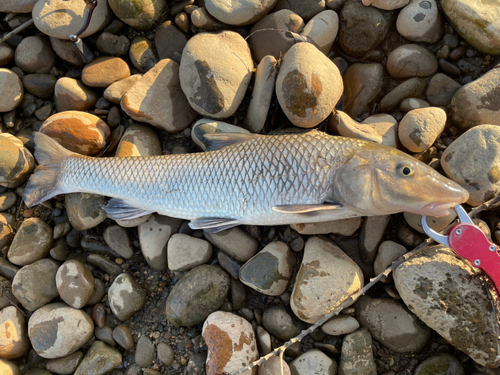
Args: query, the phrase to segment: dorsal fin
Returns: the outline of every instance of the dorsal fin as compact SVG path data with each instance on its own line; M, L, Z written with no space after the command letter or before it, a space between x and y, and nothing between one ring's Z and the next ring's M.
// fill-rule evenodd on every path
M206 151L213 151L218 150L224 147L247 141L255 138L262 137L262 135L256 134L234 133L214 133L210 134L204 134L203 136L206 141Z

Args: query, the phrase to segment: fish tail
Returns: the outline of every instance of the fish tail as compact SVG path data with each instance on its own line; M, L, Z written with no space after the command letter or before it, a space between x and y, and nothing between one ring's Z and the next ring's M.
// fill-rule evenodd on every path
M40 132L34 132L35 148L35 157L39 165L35 170L33 175L30 176L28 183L24 190L23 195L24 201L29 208L33 206L65 192L57 183L58 178L60 171L61 163L69 157L75 154L62 146L56 141L50 137Z

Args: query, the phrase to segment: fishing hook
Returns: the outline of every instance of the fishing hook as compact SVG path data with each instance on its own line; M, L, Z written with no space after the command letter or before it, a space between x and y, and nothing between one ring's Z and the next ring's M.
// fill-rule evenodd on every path
M94 55L90 49L85 45L80 37L80 35L84 33L90 25L91 19L93 12L97 5L97 0L84 0L86 5L84 19L84 23L81 29L76 33L69 36L70 41L71 40L73 48L75 49L84 63L90 63L94 59ZM69 0L62 0L65 1L71 1Z

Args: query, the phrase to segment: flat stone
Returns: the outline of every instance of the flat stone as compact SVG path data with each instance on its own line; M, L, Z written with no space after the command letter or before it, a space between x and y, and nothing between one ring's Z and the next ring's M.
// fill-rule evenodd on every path
M219 121L208 119L202 118L193 125L191 129L191 137L194 143L196 143L202 150L206 150L207 146L209 142L204 136L205 134L224 133L234 133L249 134L249 131L238 126Z
M429 103L434 106L440 106L444 107L448 106L451 102L454 95L462 86L457 82L443 73L436 73L431 79L428 84L426 92L426 97Z
M98 97L94 91L85 85L79 80L67 77L63 77L58 79L54 87L54 96L56 109L60 112L71 110L84 111L93 108L98 99Z
M54 92L54 88L57 81L55 77L49 74L28 74L23 77L22 81L24 88L30 93L38 97L47 99L52 98Z
M306 39L327 56L336 38L339 28L339 18L336 12L332 10L324 10L313 17L305 26L300 35Z
M213 312L219 309L224 302L229 291L230 279L228 275L220 268L210 265L201 265L191 270L185 275L175 284L167 298L165 312L167 320L176 326L184 326L191 327L204 321Z
M47 256L48 253L52 247L53 241L53 235L52 228L45 222L39 218L29 218L23 221L16 234L9 249L7 256L11 263L21 266L31 264Z
M460 361L455 357L449 354L442 353L437 355L432 356L426 359L418 365L414 372L414 375L430 375L437 370L440 374L447 375L465 375L464 369Z
M111 347L100 341L95 341L90 348L75 372L74 375L103 375L118 367L122 362L122 356L118 349Z
M119 319L123 321L128 319L143 307L146 301L146 292L130 275L123 273L117 277L109 288L108 295L110 307L114 315Z
M212 255L212 245L207 241L184 234L176 233L168 240L167 251L168 267L172 272L181 271L187 271L195 267L203 264L209 261Z
M392 77L402 79L414 77L428 77L436 73L438 68L438 63L436 58L428 49L416 44L407 44L399 47L392 51L388 57L386 66L387 70Z
M157 134L151 126L144 124L131 124L125 131L117 147L115 155L116 157L137 156L151 156L162 155L162 148Z
M237 260L244 262L250 259L257 252L258 246L258 241L247 232L238 227L237 227L214 233L209 233L204 231L205 238L215 246L219 248Z
M28 149L24 147L23 143L19 138L7 133L0 133L0 186L8 188L14 188L18 186L28 178L35 166L34 158Z
M431 147L444 129L447 119L445 111L440 108L434 107L429 107L427 108L415 109L407 113L400 122L398 130L399 138L402 144L409 150L416 153L424 151Z
M342 78L336 65L315 47L308 43L298 43L290 48L283 59L276 81L276 94L281 107L288 119L296 126L304 128L314 127L327 118L333 110L343 91Z
M329 375L337 373L337 363L321 351L318 349L311 349L306 352L293 360L289 365L292 374L301 375L313 374L324 375Z
M214 17L220 21L230 25L246 25L254 23L264 16L266 13L274 7L278 0L270 0L258 1L254 0L232 3L228 3L221 0L206 0L205 5L208 12Z
M372 347L372 339L369 331L365 329L362 329L355 332L351 333L344 337L342 345L341 357L339 367L339 374L348 375L355 375L359 374L372 375L377 375L377 367L374 359Z
M107 87L103 94L104 98L111 102L116 104L120 104L120 102L124 95L141 79L142 75L140 74L135 74L111 84L109 87Z
M354 234L359 228L362 220L360 216L355 218L343 219L340 220L328 221L317 223L291 224L290 227L298 232L298 233L306 235L329 234L333 234L343 236L350 236Z
M97 57L90 63L85 66L82 71L82 79L83 83L91 87L102 87L106 88L113 83L128 77L130 76L130 69L125 61L118 57Z
M91 318L84 311L72 308L63 303L54 303L42 307L33 313L30 318L28 324L28 333L34 350L42 357L47 359L58 358L71 354L76 351L88 341L92 336L94 325Z
M50 371L57 374L65 375L69 375L73 374L80 363L83 357L83 353L81 351L77 351L67 356L55 359L48 360L46 363L46 368Z
M15 53L15 61L17 66L27 73L49 73L52 68L55 64L55 55L47 38L36 36L29 36L22 39L21 43L17 47Z
M305 322L313 324L342 304L350 295L363 287L364 280L362 272L358 265L330 240L320 237L311 237L306 243L302 261L292 293L290 304L292 309L297 317Z
M22 83L19 77L13 71L4 68L0 68L0 90L2 93L0 100L0 112L7 112L12 110L16 108L20 103L24 95L24 91Z
M68 260L60 266L56 274L56 285L60 298L70 306L76 308L83 308L87 303L94 291L94 278L91 271L83 264L77 260Z
M121 107L129 116L138 121L145 122L165 131L172 133L176 133L187 128L196 117L196 114L190 107L185 97L180 89L179 76L179 65L173 60L166 59L160 61L139 80L121 99Z
M184 48L188 40L185 34L180 31L173 25L171 21L167 21L157 27L155 31L155 46L159 59L171 59L179 63Z
M158 0L141 0L133 1L109 0L109 4L113 12L122 22L139 30L149 30L155 27L161 20L165 13L168 9L166 1Z
M444 31L443 20L435 0L411 0L408 5L402 9L398 16L396 24L397 29L400 35L413 42L434 43L441 39Z
M83 231L95 227L107 218L106 213L103 208L107 202L104 196L85 193L73 193L65 195L65 204L68 217L72 227L79 231Z
M14 306L9 306L0 310L0 358L10 359L22 357L27 352L30 347L30 343L28 339L25 320L24 316L18 308Z

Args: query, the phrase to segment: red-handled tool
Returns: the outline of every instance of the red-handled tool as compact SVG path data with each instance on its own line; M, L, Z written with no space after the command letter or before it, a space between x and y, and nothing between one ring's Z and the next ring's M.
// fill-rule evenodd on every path
M454 207L458 215L460 223L453 226L448 230L448 235L443 235L436 232L427 225L426 216L422 216L422 226L427 235L436 241L451 248L457 255L469 261L471 265L479 269L486 274L493 283L500 298L500 256L497 252L497 246L489 241L486 235L472 221L464 209L460 204Z

